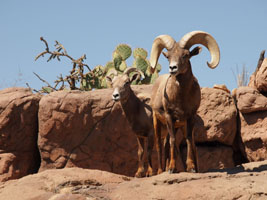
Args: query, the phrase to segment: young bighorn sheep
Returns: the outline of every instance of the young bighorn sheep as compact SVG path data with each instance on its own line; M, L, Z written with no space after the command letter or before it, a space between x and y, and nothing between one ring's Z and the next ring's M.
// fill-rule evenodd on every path
M185 34L180 41L176 42L171 36L163 35L158 36L154 41L152 47L150 61L152 71L156 67L160 54L165 47L168 50L162 54L169 60L169 69L170 75L166 74L159 77L153 85L151 99L151 105L153 112L153 120L155 135L155 140L158 157L158 174L162 172L161 155L161 148L160 141L161 135L160 131L162 125L166 125L170 136L170 156L169 171L170 173L174 172L175 168L174 150L175 144L175 135L177 128L182 126L187 145L187 157L186 161L187 167L186 171L195 171L195 165L194 161L195 147L194 137L192 136L193 118L200 104L201 96L200 87L197 80L192 73L190 58L200 53L201 47L195 47L192 51L188 50L195 44L202 44L208 49L211 55L211 62L206 64L213 69L219 64L220 56L219 48L214 38L208 33L200 31L195 31ZM180 156L179 147L178 148L178 156Z
M129 85L135 80L136 80L142 76L144 76L142 72L133 67L125 70L124 74L118 75L115 70L113 81L110 76L106 76L107 81L109 82L114 90L111 98L115 101L120 101L121 106L130 125L133 131L137 135L138 149L138 158L139 164L138 169L135 175L136 177L140 177L144 176L144 148L145 140L147 140L147 149L148 167L147 171L145 175L151 177L153 172L152 167L151 155L154 143L154 133L152 119L152 110L150 106L146 102L139 99L135 94ZM130 72L135 72L130 79L129 75Z

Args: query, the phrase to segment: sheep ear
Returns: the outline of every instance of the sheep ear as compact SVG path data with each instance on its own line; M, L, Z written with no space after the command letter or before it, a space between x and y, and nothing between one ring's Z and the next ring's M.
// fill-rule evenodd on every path
M193 56L197 55L202 51L202 47L198 46L196 47L191 51L190 52L190 58Z
M134 73L130 79L130 81L131 83L139 78L139 74L138 73Z

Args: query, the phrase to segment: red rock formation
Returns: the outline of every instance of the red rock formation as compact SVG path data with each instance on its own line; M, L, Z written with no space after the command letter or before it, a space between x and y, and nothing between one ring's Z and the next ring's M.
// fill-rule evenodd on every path
M232 146L236 133L236 120L237 112L233 97L228 93L223 90L219 89L209 88L202 88L201 93L201 104L198 110L196 120L196 124L194 130L195 134L196 142L200 143L207 142L218 142L222 144L228 145Z
M9 88L0 91L0 182L5 181L10 179L14 179L22 177L31 173L37 172L39 166L40 160L39 153L37 147L38 123L37 117L39 100L40 100L40 96L31 93L28 89L22 88Z
M266 136L267 130L267 97L266 97L259 93L259 91L250 87L241 87L235 90L235 97L237 102L237 106L240 112L240 124L241 122L240 131L242 141L244 145L246 158L250 161L256 161L263 160L267 159L267 134Z
M266 185L267 173L267 162L249 163L236 168L209 173L188 173L170 174L166 173L148 178L139 179L110 173L97 170L92 170L77 168L54 169L45 171L34 175L30 175L14 181L9 181L0 185L0 200L55 200L79 200L96 199L119 200L133 200L140 199L144 200L159 199L177 200L190 199L206 200L207 199L258 199L262 200L267 198L267 189Z
M119 103L114 103L111 99L112 90L107 89L88 92L72 91L67 91L55 92L45 96L40 100L39 119L39 146L42 159L40 171L51 168L78 167L103 170L126 175L133 176L137 167L137 144L135 136L128 124L120 107ZM199 120L195 128L198 142L206 142L215 141L231 146L236 133L236 111L233 100L229 94L223 90L203 88L202 103L198 118ZM234 167L231 147L222 154L219 146L217 150L213 150L218 155L224 156L209 156L208 152L198 154L198 161L201 162L199 170L205 171L211 168L206 163L213 163L212 168ZM135 93L145 92L149 92L152 86L134 86ZM214 159L207 162L207 157ZM177 168L183 169L182 165ZM204 125L203 121L208 121Z
M126 175L133 176L137 166L137 145L135 137L128 124L122 112L118 103L114 104L111 98L111 90L106 89L89 92L67 91L55 92L43 97L40 102L39 117L39 138L38 143L42 159L40 171L51 168L78 167L103 170Z

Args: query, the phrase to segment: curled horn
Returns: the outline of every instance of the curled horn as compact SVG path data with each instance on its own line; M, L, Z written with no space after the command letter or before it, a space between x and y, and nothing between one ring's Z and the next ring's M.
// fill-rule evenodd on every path
M172 49L174 45L176 42L171 36L167 35L161 35L157 37L156 38L153 43L150 56L150 62L152 70L153 72L157 64L160 54L165 47L168 50Z
M193 45L197 44L201 44L205 46L209 51L211 55L211 62L207 62L207 65L211 68L213 69L216 68L219 63L220 59L220 52L219 47L216 41L209 33L201 31L193 31L184 35L180 41L179 42L180 47L189 50Z
M139 75L138 79L142 78L140 77L144 78L145 77L143 72L140 70L134 67L130 67L126 69L123 74L125 74L129 76L131 74L129 73L135 72Z
M110 69L106 75L106 79L108 84L108 87L112 87L112 82L117 75L118 77L118 72L113 68L114 69ZM111 76L112 74L113 76L114 77Z

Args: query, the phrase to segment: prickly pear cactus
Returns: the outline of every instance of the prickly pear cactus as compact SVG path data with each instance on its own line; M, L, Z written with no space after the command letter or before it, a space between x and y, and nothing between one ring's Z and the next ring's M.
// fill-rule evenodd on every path
M139 57L143 57L141 58L146 59L148 54L146 50L142 48L135 48L133 52L133 55L136 60L138 56Z
M160 72L162 68L160 64L158 63L156 67L157 72Z
M103 88L107 88L109 85L106 80L106 75L109 74L112 78L114 75L114 69L119 74L123 73L128 67L126 61L131 55L133 53L134 59L132 66L135 67L144 73L144 79L132 82L133 85L140 84L153 84L156 79L159 76L158 73L161 69L161 65L159 64L157 65L154 73L152 74L150 70L150 64L147 58L148 53L145 49L141 48L136 48L132 51L130 46L126 44L119 44L115 49L112 54L112 61L107 62L105 66L98 65L90 72L86 74L81 82L81 86L80 86L82 90L91 90L95 88L98 89ZM130 73L130 77L136 73L135 72Z
M145 73L149 65L149 62L147 60L140 56L137 56L135 60L134 59L133 67L135 67L139 69L144 73Z
M93 73L98 77L102 76L102 74L103 76L105 72L105 68L103 66L99 65L98 65L93 69Z
M93 79L93 75L90 71L89 73L85 74L83 80L81 80L80 87L83 91L84 90L88 91L92 89L92 82L91 82Z
M119 70L121 64L123 60L121 55L115 51L113 53L113 63L117 71L118 70Z
M114 63L110 61L111 62L107 62L104 68L106 73L111 69L116 67L115 66Z
M124 61L131 56L132 52L131 47L129 45L125 44L121 44L117 46L115 50L122 58L123 62Z
M124 72L125 69L126 71L127 65L125 61L122 61L119 67L119 71L122 72Z
M107 88L107 82L105 77L102 77L101 80L101 88Z

